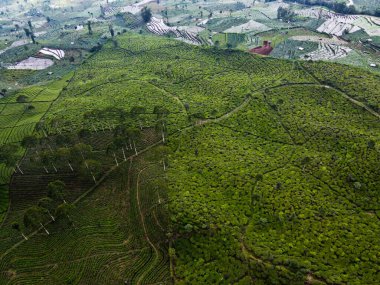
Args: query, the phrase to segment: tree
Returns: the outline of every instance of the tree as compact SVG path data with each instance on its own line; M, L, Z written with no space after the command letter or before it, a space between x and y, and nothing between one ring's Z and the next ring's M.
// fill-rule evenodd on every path
M136 118L141 114L144 114L146 112L146 108L141 106L135 106L133 107L132 107L130 112L131 116L131 117Z
M112 25L109 25L109 30L112 38L113 36L114 38L114 30Z
M55 159L54 155L51 151L47 150L45 151L40 152L40 158L46 173L48 173L49 172L46 166L53 162Z
M25 137L24 137L21 143L21 144L24 148L28 148L35 147L38 143L39 142L38 138L34 135L30 135Z
M91 132L87 129L81 129L78 133L79 138L84 139L82 138L87 138L91 136Z
M137 139L141 136L141 133L139 129L133 128L129 128L126 130L126 134L130 144L131 150L132 148L132 143L136 154L137 156L137 151L135 141Z
M70 154L70 149L65 147L61 147L63 148L58 148L55 153L56 160L59 162L63 163L67 162L68 165L72 172L74 170L72 166L70 161L70 157L71 153Z
M36 44L35 37L34 33L32 32L30 35L30 36L32 40L33 44Z
M50 216L53 221L55 221L55 219L53 215L50 213L53 211L54 207L54 203L53 199L52 199L48 197L43 197L45 198L41 198L38 202L38 206L42 208L43 209L45 209Z
M293 11L287 8L284 8L280 6L277 11L277 19L281 19L285 21L293 21L293 20L296 15Z
M184 227L185 231L189 233L193 230L193 226L190 224L186 224Z
M64 133L66 134L59 134L55 136L54 140L56 145L58 146L69 145L73 143L73 139L69 133Z
M91 22L89 21L87 22L88 30L89 35L92 35L93 32L92 31Z
M362 186L363 185L359 182L358 181L354 182L354 188L358 190L360 190Z
M64 191L66 187L65 183L63 181L57 180L56 181L50 182L47 187L48 193L47 193L49 198L50 198L54 201L60 202L60 201L66 202L64 199Z
M141 15L144 22L147 23L151 20L152 15L151 10L150 8L144 7L141 12Z
M371 149L375 149L376 143L374 140L371 140L367 142L367 148Z
M28 96L24 95L19 95L16 100L18 103L23 103L27 102L28 98Z
M117 146L114 141L113 143L109 144L107 147L106 153L108 154L112 153L115 160L116 165L118 166L118 161L116 155L116 151L118 150L118 146ZM117 141L121 140L121 138L117 138L116 137Z
M86 159L88 160L84 160L80 167L80 173L82 176L83 177L87 177L89 173L90 174L96 184L96 177L100 174L101 170L101 163L98 161L91 159Z
M255 177L256 181L262 181L263 179L263 175L261 174L257 174Z
M132 143L135 144L135 140L139 138L141 134L141 131L137 128L128 127L127 125L123 124L117 126L114 131L114 137L118 138L119 139L123 139L126 141L128 140L130 148L131 149L133 148Z
M11 225L12 229L13 229L19 232L19 234L20 232L22 236L25 240L29 240L28 239L21 230L19 223L15 222L14 221Z
M163 143L165 143L166 124L166 121L163 119L158 119L156 123L155 128L157 132L161 132Z
M20 172L23 173L19 167L16 163L17 161L17 152L19 148L17 145L13 144L7 144L0 147L0 163L3 163L8 167L14 166L16 164L16 165Z
M69 215L75 208L76 207L72 204L66 203L62 203L64 204L60 204L56 209L55 214L57 220L60 221L68 222L68 224L72 225L72 221Z
M27 38L28 37L29 39L31 32L30 34L30 30L28 28L24 28L24 30Z
M71 149L70 153L70 157L73 162L78 162L80 158L84 159L89 157L90 156L92 151L92 147L89 145L82 143L76 143Z
M310 157L305 157L301 160L302 170L304 171L306 167L311 161Z
M24 214L23 222L25 227L28 228L35 229L38 225L42 226L47 234L49 234L48 230L44 227L43 223L46 216L46 210L40 207L36 206L31 206L33 207L28 208Z
M168 109L163 106L155 106L153 112L153 113L157 115L157 118L161 118L166 116L171 112Z
M170 154L171 150L169 147L162 145L155 147L153 151L151 153L151 159L157 161L162 161L162 164L165 172L168 165L167 156Z
M31 111L35 109L35 106L31 104L26 104L25 107L25 111Z

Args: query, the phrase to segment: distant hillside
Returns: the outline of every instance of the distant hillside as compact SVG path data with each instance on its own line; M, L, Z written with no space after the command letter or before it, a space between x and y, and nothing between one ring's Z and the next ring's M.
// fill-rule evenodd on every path
M302 4L311 5L315 5L324 6L338 13L347 14L357 14L362 13L371 15L380 16L380 2L377 0L340 0L342 1L336 0L288 0L288 2L296 2Z

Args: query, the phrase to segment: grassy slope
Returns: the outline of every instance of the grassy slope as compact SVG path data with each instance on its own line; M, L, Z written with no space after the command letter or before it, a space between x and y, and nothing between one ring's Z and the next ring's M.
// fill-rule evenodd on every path
M162 105L172 111L166 121L169 143L174 153L169 157L169 194L174 251L171 251L174 278L178 283L207 284L252 284L302 284L307 279L313 282L368 284L375 284L380 269L378 239L380 233L377 184L379 178L379 120L372 114L351 102L344 95L352 97L370 108L379 100L376 84L379 80L376 75L337 65L321 64L305 64L259 57L243 53L193 47L173 40L127 34L118 39L119 46L115 49L110 43L99 53L85 63L47 114L46 124L52 134L60 130L100 127L118 123L113 116L96 120L83 120L83 113L116 105L128 111L135 106L144 106L147 110L140 117L140 124L153 126L157 121L152 113L155 106ZM43 255L41 275L48 276L60 269L60 279L75 284L83 282L104 264L96 259L82 263L80 272L61 264L54 268L56 255L62 255L66 261L70 259L62 241L66 239L82 249L81 235L74 230L59 232L62 237L38 235L2 259L3 278L9 278L26 266L31 259L22 256L36 245L48 253L35 252L38 256ZM111 214L113 226L118 223L117 210L106 207L98 213L93 212L99 200L106 199L101 188L79 207L84 219L78 217L79 228L91 228L93 216L106 221ZM126 278L134 270L125 262L121 268L105 269L108 274ZM115 244L122 242L121 228L110 228L115 234ZM358 76L350 78L350 88L341 75L342 69L348 77L352 72ZM34 273L29 270L21 277L31 281ZM100 229L94 229L94 235L109 239ZM78 253L78 260L90 256L88 252ZM367 147L370 141L375 142L375 148ZM108 255L111 251L106 248L101 251ZM326 78L325 70L330 70L330 75Z

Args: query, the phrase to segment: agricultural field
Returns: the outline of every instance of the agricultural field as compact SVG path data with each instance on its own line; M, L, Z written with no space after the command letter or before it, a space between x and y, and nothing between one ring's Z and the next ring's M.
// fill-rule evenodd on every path
M185 42L197 45L215 45L219 47L239 49L247 51L261 45L265 41L271 41L272 46L278 49L271 56L282 58L292 57L307 60L321 60L334 61L379 71L380 50L375 43L378 36L380 22L379 18L372 15L340 14L325 7L303 5L298 1L289 2L277 1L239 1L235 3L228 1L186 2L174 0L158 3L154 1L110 1L106 3L95 1L88 3L81 1L70 4L70 9L64 8L64 4L50 2L49 8L43 7L43 12L35 11L31 5L39 5L37 1L25 4L24 15L17 5L11 5L1 18L5 23L0 38L6 45L0 51L0 63L11 68L27 68L42 69L50 72L67 71L66 66L74 62L66 60L62 63L49 59L35 59L36 52L42 48L59 48L66 52L75 51L75 55L67 57L79 63L86 59L86 53L104 43L107 38L112 37L110 33L119 34L129 31L154 34L166 37L173 37ZM322 44L317 46L306 36L314 36L320 38L331 38L338 37L345 43L336 48ZM31 23L30 27L21 22L16 24L7 17L11 13L27 16ZM152 17L146 22L141 18L140 13L146 5L153 12ZM304 37L298 46L288 45L284 42L293 36ZM24 33L23 29L30 29L38 46L32 44L32 38ZM304 52L299 52L298 48L308 46L308 53Z
M49 109L52 103L57 97L72 75L69 75L59 81L55 81L47 86L33 87L27 88L20 91L11 96L1 99L0 106L0 146L12 144L19 146L24 137L34 134L36 126ZM12 174L18 171L16 165L1 162L0 165L0 214L1 220L6 212L8 207L8 187ZM23 147L19 147L15 155L18 159L22 157L25 151Z
M103 164L98 172L82 173L80 161L73 160L68 164L63 160L47 163L43 160L39 160L39 153L49 152L48 145L55 149L56 138L51 136L37 147L29 150L20 166L24 172L14 176L10 186L12 190L11 197L12 204L6 220L2 225L1 262L0 284L17 284L46 282L50 284L62 283L67 284L115 284L127 282L132 284L166 282L170 279L168 249L168 243L164 230L168 225L167 211L163 204L167 197L163 188L156 188L164 183L161 158L158 151L134 158L135 150L118 150L115 157L107 156L105 149L113 137L107 130L87 136L81 143L90 142L94 151L87 152L82 148L86 160L92 170L90 161L101 160ZM64 198L66 205L73 205L68 215L63 218L56 212L45 218L44 231L39 233L28 228L23 229L21 234L11 227L16 223L22 224L22 219L25 209L50 198L43 197L50 194L43 190L54 181L61 181L65 183ZM136 147L140 149L158 140L150 130L144 130L141 141L136 141ZM79 148L79 143L70 146L66 145L72 152ZM10 246L15 243L17 249L11 253ZM74 135L70 135L73 144L77 139ZM116 165L114 159L119 160ZM50 219L55 216L54 222ZM41 163L46 163L46 168ZM27 240L22 237L27 235Z
M23 141L23 159L14 166L12 180L3 186L1 199L5 202L9 190L10 206L5 203L0 233L0 283L9 284L88 284L121 284L233 284L376 284L380 271L378 237L380 233L379 184L380 139L379 75L353 67L321 62L290 61L252 55L241 51L194 46L174 39L127 33L110 41L66 78L46 86L29 87L5 99L1 117L12 129L3 143ZM48 210L35 228L24 221L34 206L50 200L62 210ZM62 181L66 189L59 195L51 196L51 182ZM40 113L25 115L24 104L35 104ZM39 126L25 133L15 127L24 126L24 122ZM27 103L17 103L17 97L28 93ZM36 136L37 142L26 144L24 137Z
M367 14L340 14L328 8L284 1L177 1L115 1L31 0L20 2L0 0L0 284L190 284L377 285L380 279L380 33L380 18ZM269 57L252 53L265 42L270 51ZM369 1L353 0L352 5L372 5Z

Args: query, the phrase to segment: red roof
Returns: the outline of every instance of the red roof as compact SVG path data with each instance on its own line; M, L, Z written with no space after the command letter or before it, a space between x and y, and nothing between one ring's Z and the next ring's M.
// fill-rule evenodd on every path
M270 41L268 44L268 41L264 41L264 45L263 46L259 46L251 49L250 52L262 55L268 55L272 52L273 48L272 46L271 48Z
M250 50L250 52L255 53L262 55L268 55L272 52L273 48L270 46L263 46L265 47L260 46L258 47L256 47Z

